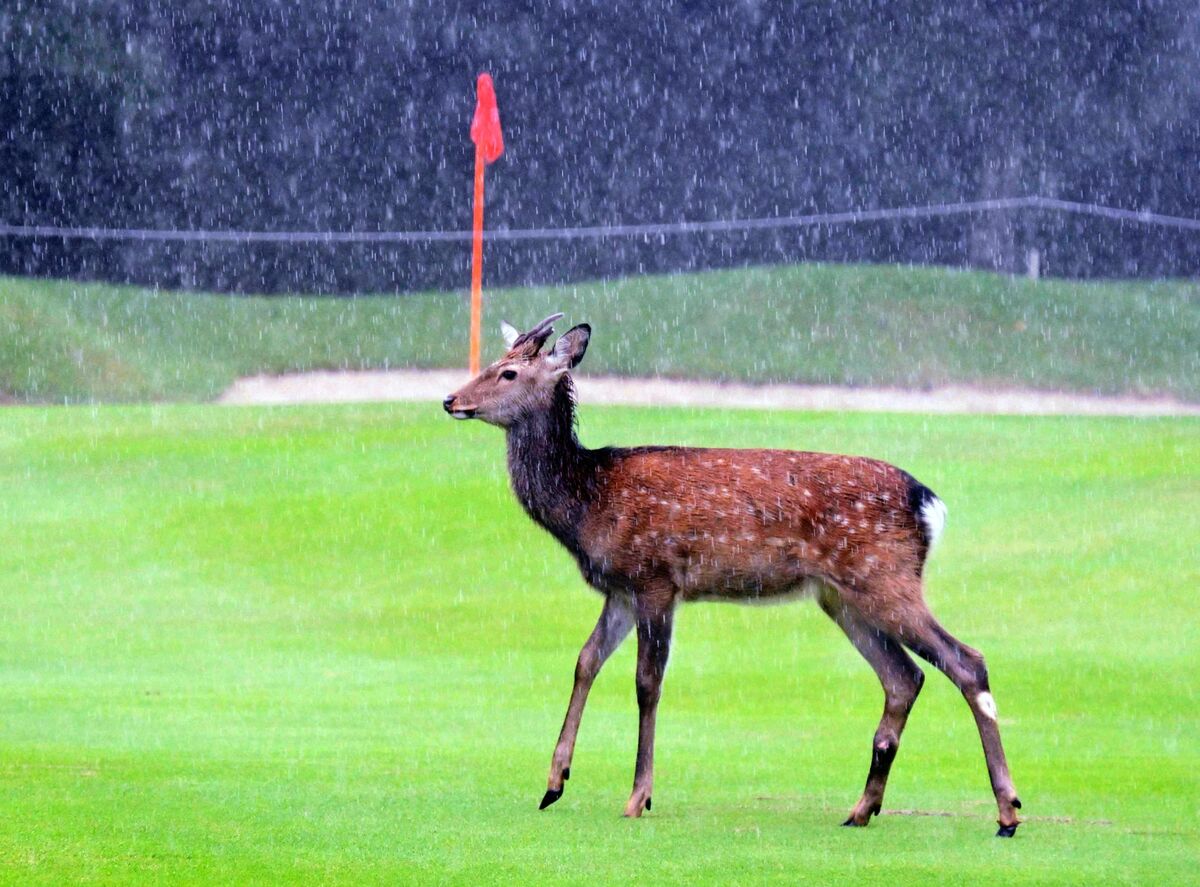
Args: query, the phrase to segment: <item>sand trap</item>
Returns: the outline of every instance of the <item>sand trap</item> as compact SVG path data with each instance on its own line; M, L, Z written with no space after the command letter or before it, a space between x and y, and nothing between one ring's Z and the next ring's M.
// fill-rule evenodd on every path
M1162 416L1200 416L1200 405L1161 397L1107 397L1024 390L983 390L960 385L922 391L882 388L853 388L813 385L754 385L579 375L576 382L582 404L604 404L847 411L1061 415ZM249 405L387 401L439 401L469 378L464 370L395 370L391 371L323 371L275 376L256 376L239 379L219 397L217 403Z

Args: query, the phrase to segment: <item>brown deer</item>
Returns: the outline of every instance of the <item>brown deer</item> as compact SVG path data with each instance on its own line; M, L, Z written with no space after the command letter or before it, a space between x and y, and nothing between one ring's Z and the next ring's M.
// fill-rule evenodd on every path
M926 556L943 528L946 510L940 498L906 472L874 459L798 451L661 446L587 449L576 438L571 370L582 361L591 335L587 323L573 327L543 355L557 313L523 334L504 324L508 353L443 401L445 410L457 419L477 418L506 429L511 486L524 509L575 556L585 580L605 597L600 619L579 654L571 697L550 768L542 810L562 796L587 695L604 662L634 627L637 635L636 687L640 721L633 790L623 814L634 818L651 809L655 720L677 604L701 600L755 602L811 595L878 674L886 698L882 718L875 733L865 791L844 824L864 827L879 812L888 775L908 716L925 678L905 647L943 671L965 696L978 728L999 813L999 836L1012 837L1018 825L1019 802L1006 762L983 656L942 629L923 600L922 573Z

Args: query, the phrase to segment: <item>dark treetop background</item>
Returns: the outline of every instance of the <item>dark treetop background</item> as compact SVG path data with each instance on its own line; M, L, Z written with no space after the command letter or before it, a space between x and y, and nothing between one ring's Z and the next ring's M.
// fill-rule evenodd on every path
M489 171L488 228L746 217L1033 194L1194 216L1200 203L1200 13L1192 2L960 2L518 3L235 0L8 0L0 13L0 221L11 223L184 228L371 230L469 228L473 148L467 137L477 72L495 76L508 150ZM486 278L489 285L804 259L928 262L1017 270L1028 246L1040 248L1050 273L1075 276L1193 274L1200 259L1200 236L1024 210L943 219L770 232L488 245ZM0 272L101 278L242 291L360 291L466 286L468 244L381 246L157 244L6 238L0 254Z

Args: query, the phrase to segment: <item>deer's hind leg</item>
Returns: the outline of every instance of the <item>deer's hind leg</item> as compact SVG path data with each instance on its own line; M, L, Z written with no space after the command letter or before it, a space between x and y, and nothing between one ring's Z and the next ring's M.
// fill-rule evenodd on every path
M1012 780L1001 741L995 701L990 691L988 671L982 654L949 634L936 620L924 604L919 578L909 581L896 581L873 594L863 595L859 598L869 610L868 619L944 673L961 692L972 711L981 740L991 784L998 808L998 836L1011 837L1020 823L1016 811L1022 807Z
M879 814L887 781L909 713L922 687L924 675L898 641L871 623L843 601L840 595L830 587L818 598L821 607L845 633L850 641L876 672L885 693L884 710L873 739L870 768L863 794L843 824L847 826L867 826L871 816Z

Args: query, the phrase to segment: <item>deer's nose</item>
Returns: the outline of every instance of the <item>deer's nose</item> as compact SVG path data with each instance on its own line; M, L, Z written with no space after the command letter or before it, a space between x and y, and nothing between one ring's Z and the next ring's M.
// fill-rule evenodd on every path
M453 403L455 399L455 395L451 394L443 400L443 407L446 412L451 412Z

